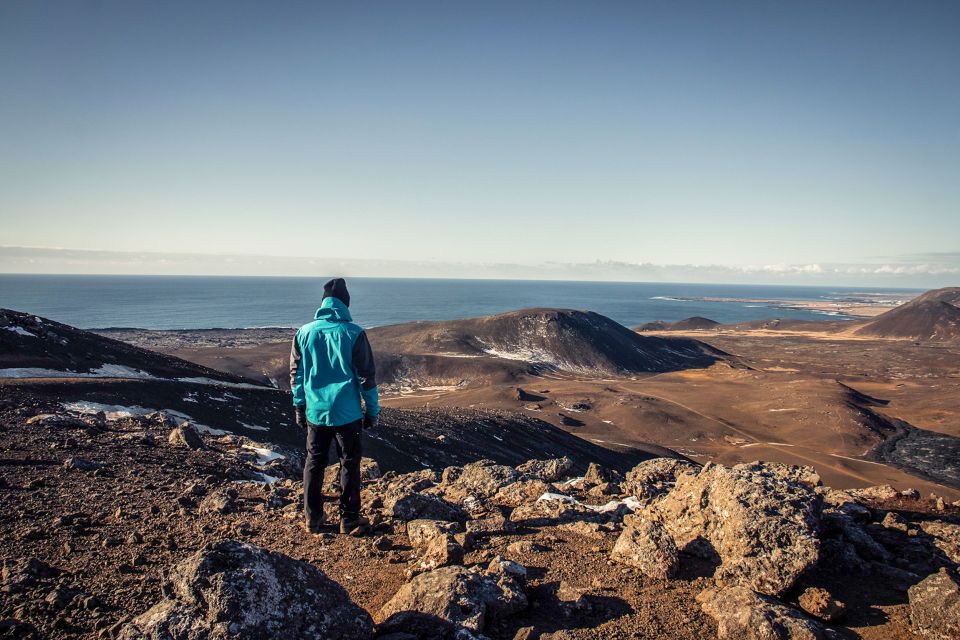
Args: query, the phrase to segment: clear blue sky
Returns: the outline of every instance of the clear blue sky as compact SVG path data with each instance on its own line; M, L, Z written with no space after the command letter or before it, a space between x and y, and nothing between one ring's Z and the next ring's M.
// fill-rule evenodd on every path
M0 13L0 246L17 247L513 264L613 262L677 265L795 265L843 265L941 270L960 281L960 54L960 2L381 2L375 3L62 1L4 0ZM0 270L21 268L0 258Z

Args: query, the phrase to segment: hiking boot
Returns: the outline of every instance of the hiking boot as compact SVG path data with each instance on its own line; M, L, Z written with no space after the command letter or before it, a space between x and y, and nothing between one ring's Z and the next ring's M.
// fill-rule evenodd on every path
M315 516L311 518L304 518L303 526L306 531L311 534L321 534L324 524L324 520L323 516Z
M358 515L359 516L342 516L340 524L340 533L355 536L361 536L368 532L370 523L368 519Z

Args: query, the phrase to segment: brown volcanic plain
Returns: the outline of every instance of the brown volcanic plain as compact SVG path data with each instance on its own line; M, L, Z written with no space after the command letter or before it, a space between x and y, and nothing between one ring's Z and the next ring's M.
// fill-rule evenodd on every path
M959 288L936 290L880 315L866 320L810 322L773 320L701 329L635 333L596 313L534 308L485 318L444 322L420 322L372 329L367 331L378 357L385 406L403 409L486 410L531 416L613 451L667 447L702 463L709 460L730 464L758 459L815 466L828 485L843 488L889 483L900 489L913 487L955 500L960 497L960 327L957 323ZM286 361L292 329L262 330L160 331L112 330L101 333L211 367L286 387Z

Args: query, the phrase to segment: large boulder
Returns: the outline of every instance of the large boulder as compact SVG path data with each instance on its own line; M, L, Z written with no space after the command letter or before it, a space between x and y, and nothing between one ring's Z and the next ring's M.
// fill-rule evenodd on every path
M564 457L544 460L530 460L517 467L517 471L525 477L532 479L537 479L547 482L556 482L570 475L573 469L573 462L569 457L565 456Z
M661 523L641 519L624 529L612 549L611 559L638 568L644 575L656 579L667 579L675 576L679 565L678 551L674 542Z
M809 473L807 469L772 463L750 463L728 468L708 463L697 475L679 474L675 487L669 494L646 509L643 515L662 523L680 550L721 561L715 577L722 584L738 584L769 595L780 595L792 586L800 574L817 562L820 548L818 533L822 504L820 496L805 480Z
M505 617L527 608L528 600L519 583L508 575L492 575L460 566L450 566L419 574L403 586L382 608L380 614L384 621L378 628L392 632L414 630L425 619L439 620L454 627L463 628L480 633L488 621Z
M596 511L580 503L571 497L557 494L546 494L535 502L517 507L510 513L510 521L523 526L549 526L583 520L591 521L603 519L601 515Z
M717 637L721 640L728 638L732 640L825 640L840 639L839 635L798 611L773 598L755 592L742 586L704 590L697 598L704 612L716 620L718 626Z
M535 502L543 495L554 491L552 486L541 480L532 479L513 482L501 488L491 499L491 503L497 506L511 508L515 508L521 505Z
M519 475L513 467L502 465L490 460L481 460L464 465L454 480L441 486L445 498L453 502L460 503L470 497L482 500L489 498L496 494L499 489L515 481Z
M325 640L370 639L372 632L372 621L369 615L354 603L342 587L325 576L319 569L281 554L233 540L225 540L210 544L194 555L174 566L163 589L166 597L122 628L119 637L123 640L217 640L231 638L262 640L280 637Z
M383 511L387 516L403 521L422 519L445 521L464 521L468 515L460 508L439 497L422 493L391 494L383 502Z
M931 640L954 640L960 636L960 581L945 568L941 568L939 572L931 575L909 588L908 595L913 626L918 635Z
M678 475L696 475L700 467L694 463L674 458L654 458L640 463L627 473L621 487L625 493L639 497L648 497L665 493L675 485Z

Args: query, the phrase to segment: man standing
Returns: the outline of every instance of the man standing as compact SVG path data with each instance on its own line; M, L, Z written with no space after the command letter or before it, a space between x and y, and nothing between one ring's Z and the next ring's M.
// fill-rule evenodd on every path
M380 411L373 354L364 330L354 323L348 309L350 298L344 279L336 278L325 283L322 301L313 321L301 327L293 339L290 361L290 376L296 424L307 431L306 443L307 453L304 469L305 528L311 533L319 533L324 522L323 501L323 480L330 443L336 439L340 468L340 532L357 535L365 530L369 522L360 516L361 429L376 428Z

